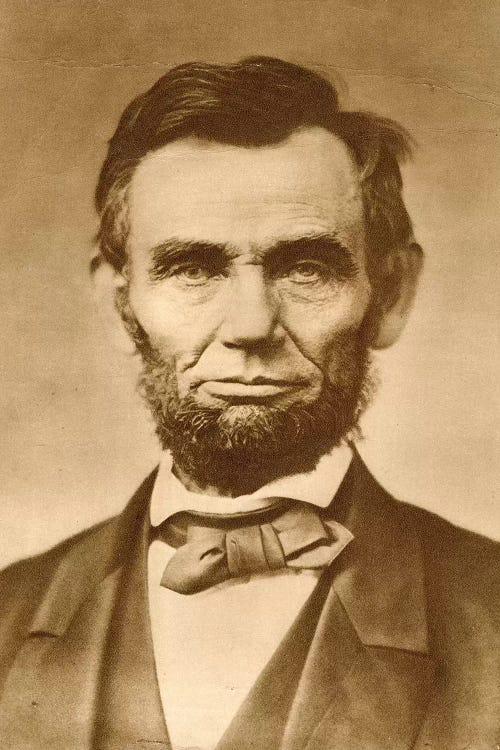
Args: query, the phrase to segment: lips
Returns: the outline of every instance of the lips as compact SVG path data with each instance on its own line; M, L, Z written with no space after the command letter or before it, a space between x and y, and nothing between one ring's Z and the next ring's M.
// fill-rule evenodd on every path
M303 385L304 381L273 378L262 376L259 376L248 379L239 377L208 380L201 382L199 386L200 391L212 397L226 399L249 401L256 399L264 399L279 395Z
M299 382L304 382L291 379L283 379L261 376L257 376L252 378L236 377L229 377L217 379L212 379L211 382L222 383L235 383L249 386L266 385L286 386L295 385Z
M247 375L239 374L220 376L214 373L207 373L203 376L198 376L192 380L192 387L196 388L206 382L223 383L233 383L251 386L256 385L291 385L304 384L306 381L304 377L291 375L285 378L281 378L277 376L264 374L254 375Z

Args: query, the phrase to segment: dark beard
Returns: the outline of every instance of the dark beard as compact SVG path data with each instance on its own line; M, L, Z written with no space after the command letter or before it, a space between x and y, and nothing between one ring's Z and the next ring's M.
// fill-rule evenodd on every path
M373 384L369 374L369 351L363 329L340 335L335 347L339 375L334 383L326 383L318 397L309 403L296 403L282 407L248 404L211 407L200 405L192 394L179 400L175 373L172 366L151 343L133 315L127 302L122 299L117 302L121 314L143 360L143 370L139 383L140 391L152 413L161 447L171 451L175 467L192 479L201 488L213 487L223 494L234 496L250 493L271 481L283 476L313 470L320 458L347 437L359 433L358 420L369 402Z

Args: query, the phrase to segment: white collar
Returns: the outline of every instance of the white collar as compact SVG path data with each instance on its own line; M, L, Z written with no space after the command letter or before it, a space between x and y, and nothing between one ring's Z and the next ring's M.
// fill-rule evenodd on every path
M189 510L194 512L215 514L242 513L257 510L270 506L269 497L285 497L312 504L321 508L327 507L336 493L347 471L353 455L351 447L346 444L342 444L320 458L316 467L310 472L291 475L274 480L251 494L237 497L211 496L191 492L176 478L172 471L172 458L169 451L163 452L151 498L150 517L152 526L158 526L174 513Z

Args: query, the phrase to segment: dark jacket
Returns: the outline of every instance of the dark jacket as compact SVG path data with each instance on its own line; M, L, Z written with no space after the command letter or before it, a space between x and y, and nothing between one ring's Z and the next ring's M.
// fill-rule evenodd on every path
M394 501L373 479L357 456L328 512L353 532L355 539L322 576L316 588L219 743L218 750L494 750L500 747L500 545L458 528L428 512ZM147 603L146 559L149 540L148 504L155 474L146 480L122 514L67 541L48 552L13 565L0 574L0 632L1 658L0 747L4 750L147 750L170 747L156 680Z

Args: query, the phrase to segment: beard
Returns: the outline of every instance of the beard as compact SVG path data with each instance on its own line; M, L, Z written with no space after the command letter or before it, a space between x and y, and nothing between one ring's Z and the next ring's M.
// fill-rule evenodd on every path
M199 403L193 392L180 399L174 366L151 342L130 309L127 290L117 297L117 307L142 359L142 372L139 379L139 390L153 416L156 432L163 450L170 450L175 468L195 482L200 489L215 488L222 494L233 496L248 494L279 477L313 470L320 457L347 438L360 437L359 418L369 403L374 387L371 373L368 341L371 325L343 333L335 342L336 376L334 382L325 377L322 389L314 400L279 406L255 404L230 404L210 406Z

